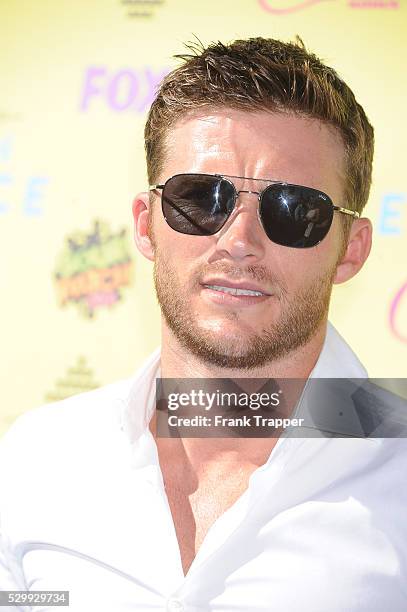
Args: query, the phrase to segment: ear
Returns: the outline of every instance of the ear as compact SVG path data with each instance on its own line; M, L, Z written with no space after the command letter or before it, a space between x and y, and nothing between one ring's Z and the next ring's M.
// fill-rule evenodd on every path
M335 285L345 282L357 274L364 264L370 253L372 242L372 225L369 219L365 218L361 218L354 221L351 227L346 251L338 265L334 280Z
M142 192L136 196L133 202L132 210L134 221L134 237L136 245L142 255L151 261L154 261L155 257L154 247L148 234L148 224L149 218L152 213L150 207L149 194L146 192Z

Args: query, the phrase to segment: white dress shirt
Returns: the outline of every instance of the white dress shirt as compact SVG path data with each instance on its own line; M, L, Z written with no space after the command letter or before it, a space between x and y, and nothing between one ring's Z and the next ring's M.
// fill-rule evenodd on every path
M405 439L322 438L318 439L280 438L266 463L252 473L247 491L211 526L186 576L184 576L178 543L158 460L156 444L148 426L154 407L155 379L159 375L160 353L157 349L132 378L29 411L17 420L0 443L0 590L70 590L70 608L32 608L36 610L68 610L72 612L191 611L243 612L248 611L293 612L405 612L407 608L407 444ZM329 325L324 346L312 377L367 377L366 371L338 333Z

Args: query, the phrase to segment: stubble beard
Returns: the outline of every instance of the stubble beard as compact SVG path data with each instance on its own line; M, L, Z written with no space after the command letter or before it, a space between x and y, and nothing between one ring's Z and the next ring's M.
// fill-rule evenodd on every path
M279 319L257 333L253 332L250 336L241 337L238 330L239 312L229 312L229 318L237 323L236 333L232 336L223 337L219 334L200 327L176 273L169 260L161 255L160 250L155 248L154 281L157 298L167 324L183 348L199 358L202 362L222 368L250 370L261 367L285 357L297 349L307 344L317 332L321 325L327 318L332 287L336 267L314 280L312 284L302 289L289 299L283 287L277 293L281 306Z

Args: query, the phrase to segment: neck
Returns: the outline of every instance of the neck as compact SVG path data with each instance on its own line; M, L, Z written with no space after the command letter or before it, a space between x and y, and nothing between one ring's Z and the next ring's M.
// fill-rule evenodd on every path
M170 329L163 323L162 331L161 378L264 378L272 379L291 378L304 379L308 378L316 363L321 352L325 338L327 321L326 319L306 345L295 350L285 357L255 369L243 369L223 368L200 360L198 356L192 354L180 344ZM228 470L232 464L256 468L265 463L278 440L274 438L202 438L158 438L157 443L166 456L183 464L185 468L192 471L198 478L212 466L217 470ZM154 418L151 423L151 430L155 432L155 423Z

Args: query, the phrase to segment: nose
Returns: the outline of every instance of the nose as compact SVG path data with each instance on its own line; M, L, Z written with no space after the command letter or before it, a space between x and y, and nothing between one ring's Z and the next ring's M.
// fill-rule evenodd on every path
M218 233L217 246L218 252L231 259L238 260L244 260L248 263L262 258L265 250L265 241L266 237L258 216L259 201L257 192L247 191L239 191L237 194L236 206L226 224Z

